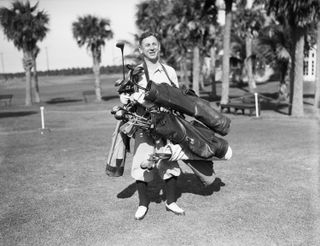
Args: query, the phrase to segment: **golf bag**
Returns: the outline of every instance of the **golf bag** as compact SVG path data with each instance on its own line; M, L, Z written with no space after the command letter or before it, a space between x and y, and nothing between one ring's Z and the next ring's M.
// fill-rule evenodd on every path
M150 133L163 138L168 139L174 144L178 144L184 149L203 159L209 159L215 157L221 158L225 156L228 148L228 144L227 141L214 135L213 131L209 129L197 122L189 122L182 118L174 114L166 112L152 112L151 115L152 129L151 127Z
M124 134L120 131L121 125L124 124L120 121L118 121L114 133L113 131L111 146L108 155L106 165L106 170L105 170L107 175L113 177L118 177L123 175L126 158L127 152L129 152L129 141L130 139Z
M198 97L193 93L187 93L190 91L180 89L169 85L164 83L159 84L149 81L149 87L145 95L144 99L153 103L159 106L166 107L177 111L184 114L194 117L215 132L223 136L227 135L229 131L230 125L230 119L220 113L211 107L208 101L202 99Z

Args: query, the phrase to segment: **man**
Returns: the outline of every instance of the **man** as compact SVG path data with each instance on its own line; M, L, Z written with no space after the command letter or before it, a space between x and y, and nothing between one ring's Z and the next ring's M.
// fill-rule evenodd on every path
M152 181L157 170L161 178L165 181L166 200L165 205L167 210L179 215L183 215L186 213L176 203L177 198L175 193L177 178L181 172L177 162L165 160L160 160L156 169L145 169L141 168L155 151L156 145L158 148L161 142L157 142L154 138L139 128L134 135L135 143L131 174L136 181L139 200L139 205L135 215L135 219L140 220L144 218L148 210L149 200L147 193L147 184ZM178 82L177 75L174 69L167 65L160 63L160 43L156 33L147 32L142 34L139 40L139 51L143 59L143 64L144 74L139 82L139 86L146 88L149 80L151 80L155 83L167 83L170 85L178 87ZM122 103L126 104L130 101L135 101L143 105L139 110L149 106L147 102L144 99L144 90L140 89L138 91L130 96L127 94L121 94L120 99Z

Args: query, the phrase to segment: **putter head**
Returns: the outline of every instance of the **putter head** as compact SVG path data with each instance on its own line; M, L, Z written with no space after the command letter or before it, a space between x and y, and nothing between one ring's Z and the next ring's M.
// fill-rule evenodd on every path
M124 48L124 43L122 42L118 42L117 44L116 42L116 47L121 49L122 51Z

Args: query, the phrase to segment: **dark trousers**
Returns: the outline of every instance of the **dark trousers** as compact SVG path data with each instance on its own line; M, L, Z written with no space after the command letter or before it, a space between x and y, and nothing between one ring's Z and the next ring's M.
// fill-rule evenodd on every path
M174 176L170 178L166 180L165 179L165 184L166 200L168 205L172 203L172 202L176 202L176 189L177 177ZM147 193L147 182L141 181L136 181L137 188L139 200L139 206L148 206L150 202Z

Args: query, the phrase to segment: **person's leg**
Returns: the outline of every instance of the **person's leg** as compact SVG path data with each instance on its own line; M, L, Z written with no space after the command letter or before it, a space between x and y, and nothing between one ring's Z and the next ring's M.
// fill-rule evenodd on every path
M139 202L139 206L143 206L148 207L149 203L149 199L147 195L147 182L137 180L136 182L138 194Z
M166 202L168 205L172 203L172 202L176 202L177 199L176 194L176 189L177 177L174 176L170 178L165 180L166 199Z
M181 174L181 170L177 162L173 161L175 162L165 160L161 160L157 165L159 176L164 180L165 184L166 199L165 206L166 204L166 209L178 215L183 215L185 214L184 210L179 207L176 203L177 198L176 189L177 181L177 177Z
M147 161L152 153L154 153L154 148L155 150L153 139L142 131L138 130L135 134L134 139L135 142L134 147L134 151L131 170L131 176L136 180L138 180L148 182L152 181L154 177L154 174L155 170L151 170L143 169L141 168L141 164Z
M140 166L142 162L149 158L149 154L154 153L154 148L152 139L141 131L139 129L135 135L135 143L133 160L132 162L131 175L136 181L137 188L139 200L139 205L137 210L135 214L135 219L139 220L143 219L146 214L148 210L149 200L147 196L147 183L153 180L155 170L143 170Z
M185 211L179 207L176 203L177 197L176 192L177 178L176 176L172 176L171 178L165 180L166 199L166 209L178 215L185 215Z
M137 210L135 214L135 218L136 220L140 220L144 218L148 210L149 200L147 194L147 182L137 180L136 182L138 194L139 201L139 205Z

